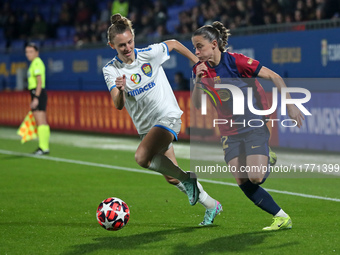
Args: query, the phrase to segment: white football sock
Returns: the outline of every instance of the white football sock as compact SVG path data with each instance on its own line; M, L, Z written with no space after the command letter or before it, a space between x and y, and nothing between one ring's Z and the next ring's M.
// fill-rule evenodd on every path
M215 199L214 199L208 195L208 194L203 188L201 184L197 181L197 185L200 191L199 198L198 202L202 204L205 208L210 209L214 208L216 206L215 203L216 203Z
M283 217L287 218L288 216L281 208L280 211L274 216L277 217Z
M180 191L186 194L186 191L184 185L180 182L176 185L175 185Z
M153 170L163 174L164 175L172 176L173 177L180 181L183 181L188 179L189 175L187 172L185 172L180 168L173 163L169 158L165 156L160 154L156 154L152 159L149 168L151 170Z
M198 202L203 205L206 209L211 209L215 207L215 199L211 198L208 194L203 188L201 184L197 181L197 185L200 191L199 198ZM186 191L184 186L181 182L176 185L175 186L181 191L186 194Z

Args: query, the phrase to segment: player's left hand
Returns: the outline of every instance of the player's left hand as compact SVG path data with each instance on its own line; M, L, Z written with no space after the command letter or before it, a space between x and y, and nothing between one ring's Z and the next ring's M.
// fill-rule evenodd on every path
M299 126L299 129L302 125L302 121L304 120L304 117L302 113L295 105L291 104L290 104L288 105L287 106L288 114L290 118L296 120L298 128Z
M30 105L31 109L34 110L38 107L39 102L38 98L35 97L35 99L34 97Z

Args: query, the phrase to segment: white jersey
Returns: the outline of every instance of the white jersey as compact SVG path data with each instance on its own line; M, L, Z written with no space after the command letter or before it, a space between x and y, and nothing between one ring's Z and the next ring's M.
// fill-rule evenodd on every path
M122 77L125 73L126 79L126 86L124 91L125 97L125 106L134 123L139 134L146 134L154 126L156 121L165 117L169 117L180 118L182 114L170 85L161 64L170 58L168 48L165 43L161 43L151 45L143 49L135 49L135 61L130 64L123 63L117 56L107 63L103 69L104 78L108 87L109 91L116 87L115 83L116 77Z

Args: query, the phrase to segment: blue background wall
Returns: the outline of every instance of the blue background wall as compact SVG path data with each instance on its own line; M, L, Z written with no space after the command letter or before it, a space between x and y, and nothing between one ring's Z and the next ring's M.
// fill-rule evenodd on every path
M302 128L294 127L283 127L282 125L278 125L278 129L279 147L286 147L304 149L335 151L340 151L340 92L312 92L310 101L304 104L305 108L312 114L305 117ZM278 117L281 121L285 119L290 119L289 117L280 115L281 111L281 101L279 96L279 101L277 111ZM286 122L285 125L293 125L289 122ZM295 95L292 95L293 98L299 98ZM340 83L340 79L337 79L338 83Z
M291 87L303 87L312 92L312 99L305 105L313 116L307 116L302 129L278 127L279 145L283 147L336 151L340 151L340 79L335 79L340 77L340 29L327 29L321 30L289 32L276 34L230 37L229 41L230 51L242 53L259 61L265 66L275 71L284 78L304 78L302 79L286 79L287 85ZM102 73L102 67L115 56L115 51L108 47L100 49L60 50L52 52L42 52L41 56L47 67L47 90L77 90L94 91L107 90ZM15 70L16 66L28 65L24 52L7 55L0 55L0 85L14 88L16 83ZM191 67L188 59L172 51L171 57L163 66L171 84L174 84L174 74L180 70L187 78L191 78ZM267 91L271 91L273 86L271 82L260 80ZM184 45L193 50L193 46L190 41L184 41ZM286 116L279 116L281 120L289 118ZM136 47L144 47L147 45L136 45Z
M340 77L340 29L326 29L322 30L301 31L271 34L246 36L231 36L229 40L230 51L235 52L239 52L258 60L265 66L272 69L285 78L311 78ZM99 49L67 50L61 50L53 52L42 52L41 56L47 67L47 88L51 90L106 90L106 86L102 77L101 68L117 53L108 47ZM15 73L10 71L13 64L25 62L28 64L23 52L7 55L0 55L0 85L6 82L8 87L15 88ZM191 67L189 61L184 57L172 51L171 57L163 66L168 76L169 81L173 84L174 74L179 71L183 72L187 78L191 78ZM339 86L323 85L310 83L304 85L308 89L316 91L339 91ZM183 44L193 51L193 47L190 41L184 41ZM264 83L264 87L268 90L271 86ZM143 47L147 45L136 45L136 47Z

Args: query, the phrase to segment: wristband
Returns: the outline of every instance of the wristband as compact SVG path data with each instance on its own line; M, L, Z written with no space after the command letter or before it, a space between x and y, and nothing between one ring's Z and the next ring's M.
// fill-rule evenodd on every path
M33 95L33 98L35 98L39 99L39 96L35 95Z

